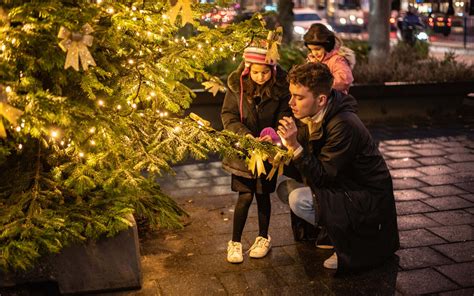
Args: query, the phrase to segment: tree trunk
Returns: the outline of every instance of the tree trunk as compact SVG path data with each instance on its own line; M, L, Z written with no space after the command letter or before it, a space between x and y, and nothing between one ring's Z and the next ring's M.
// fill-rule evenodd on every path
M370 49L369 56L369 64L376 64L383 63L387 58L389 54L390 47L389 32L390 34L389 27L390 5L389 0L370 0L370 6L368 30L369 38L369 45Z
M293 29L294 14L293 13L294 4L292 0L279 0L278 9L279 19L280 23L283 28L283 41L286 45L287 44L291 43L292 39Z

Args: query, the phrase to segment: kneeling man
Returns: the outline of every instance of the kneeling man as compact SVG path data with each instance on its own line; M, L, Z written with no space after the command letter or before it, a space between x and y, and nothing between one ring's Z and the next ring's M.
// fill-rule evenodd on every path
M351 96L332 90L333 78L327 66L321 63L307 63L293 68L288 75L290 85L291 99L289 103L297 122L289 117L284 117L280 122L278 132L285 146L294 153L292 164L307 187L297 188L288 195L290 207L294 214L314 225L325 227L335 250L334 254L323 263L326 268L336 269L340 272L361 269L377 265L390 258L399 247L399 239L392 182L391 176L384 160L369 132L356 114L357 106L356 100Z

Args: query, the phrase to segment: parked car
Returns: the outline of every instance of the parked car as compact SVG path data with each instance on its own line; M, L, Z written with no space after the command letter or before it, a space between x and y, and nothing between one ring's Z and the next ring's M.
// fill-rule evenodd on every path
M434 33L441 33L445 36L449 35L451 31L452 21L451 17L444 15L446 14L440 13L431 13L428 18L428 26L432 29Z
M315 23L319 23L323 24L331 30L334 29L328 24L327 20L321 17L316 10L307 8L293 8L294 18L293 26L295 31L293 32L294 40L299 41L303 40L303 36L308 30L311 25Z

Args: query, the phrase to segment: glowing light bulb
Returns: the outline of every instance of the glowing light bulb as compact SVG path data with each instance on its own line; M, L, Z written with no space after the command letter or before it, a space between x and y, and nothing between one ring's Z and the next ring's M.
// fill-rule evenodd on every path
M132 108L136 109L137 107L137 106L134 102L132 105Z
M79 152L79 154L78 154L80 158L83 158L84 157L84 153L83 152Z
M64 146L65 142L63 141L61 141L60 144L62 146Z
M12 92L12 88L9 86L8 85L5 89L6 92L8 93Z
M96 145L96 142L94 140L90 140L90 144L94 146Z
M153 91L149 94L153 97L157 96L155 95L157 94Z
M22 143L21 145L20 143L18 146L18 150L19 148L21 150L23 147Z
M116 108L119 110L121 110L122 106L121 105L117 105Z
M104 101L103 100L99 100L98 103L99 106L104 106Z
M103 1L104 0L97 0L97 4L101 4Z
M58 131L54 130L52 130L51 133L51 137L53 138L57 138L59 134Z
M113 14L114 12L114 8L110 7L106 9L106 12L110 14Z
M96 128L95 127L91 127L89 130L89 133L93 134L94 132L95 134Z
M198 44L198 48L201 49L202 47L202 45L200 44Z
M134 64L134 60L133 59L129 59L128 62L131 66L132 65Z
M22 131L21 130L21 127L19 126L18 126L14 129L18 132Z

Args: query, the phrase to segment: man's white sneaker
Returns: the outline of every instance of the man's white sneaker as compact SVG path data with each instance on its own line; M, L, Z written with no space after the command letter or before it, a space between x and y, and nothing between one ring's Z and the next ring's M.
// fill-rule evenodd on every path
M242 244L239 242L228 241L227 256L227 261L231 263L239 263L243 262L242 248Z
M338 261L336 252L334 252L333 255L326 260L324 261L323 265L325 268L332 269L337 269L338 265Z
M255 241L255 242L250 249L250 254L248 255L252 258L261 258L266 256L269 251L271 247L271 238L269 235L267 239L261 236L258 236Z

